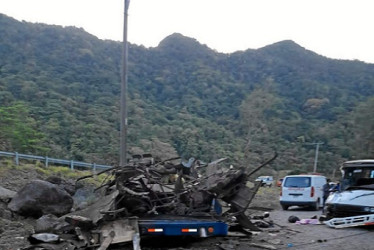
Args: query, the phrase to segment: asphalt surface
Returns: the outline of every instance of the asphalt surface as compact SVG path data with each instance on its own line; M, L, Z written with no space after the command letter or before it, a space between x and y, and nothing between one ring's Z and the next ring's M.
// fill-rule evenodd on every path
M315 217L319 218L322 214L321 210L319 211L310 211L297 207L291 207L288 211L278 210L270 212L270 218L274 223L274 227L272 228L265 229L258 235L251 238L256 242L269 243L277 249L284 249L288 248L297 249L316 249L349 250L355 249L360 250L365 250L374 249L374 227L355 227L336 229L323 224L305 224L303 225L289 222L288 219L291 216L296 216L300 219L309 219Z

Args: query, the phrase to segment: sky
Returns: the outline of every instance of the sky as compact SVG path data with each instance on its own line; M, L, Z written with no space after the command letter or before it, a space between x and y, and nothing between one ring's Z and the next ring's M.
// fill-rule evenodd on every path
M374 20L374 0L130 0L128 12L128 41L133 44L142 45L146 47L156 47L162 39L176 32L195 39L199 42L219 52L226 53L249 49L257 49L284 40L292 40L301 46L329 58L340 59L358 60L374 64L374 34L373 30ZM122 41L123 33L124 0L0 0L0 12L21 21L80 27L101 39Z

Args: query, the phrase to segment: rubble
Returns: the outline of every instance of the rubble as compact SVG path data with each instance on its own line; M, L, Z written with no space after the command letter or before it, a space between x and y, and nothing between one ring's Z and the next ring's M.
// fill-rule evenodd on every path
M14 212L25 216L29 216L37 218L45 214L53 214L59 216L69 213L73 205L73 199L65 190L61 188L57 185L46 181L40 180L34 180L24 186L12 199L8 205L9 209Z
M276 155L250 172L245 168L221 167L226 158L222 158L207 164L193 158L186 162L174 163L180 158L175 158L156 162L150 154L136 156L124 167L117 166L103 171L97 175L107 174L106 181L95 191L101 191L105 194L94 203L82 209L71 212L53 211L50 207L57 202L68 201L63 207L71 209L73 205L71 196L74 192L65 197L66 189L70 186L61 180L54 178L49 181L53 182L34 181L18 193L8 206L15 212L25 214L26 208L31 209L27 215L37 215L42 217L38 219L36 234L30 236L33 244L44 247L48 244L49 249L97 249L105 250L112 245L126 243L132 243L134 249L140 249L140 239L145 232L142 226L146 220L156 220L160 219L177 221L182 218L186 220L199 220L207 223L218 222L231 229L240 228L242 232L261 231L260 227L270 227L270 223L263 223L259 221L269 216L253 218L255 223L245 213L261 184L257 183L251 188L247 186L247 182L252 174L275 159ZM22 194L33 197L34 201L44 201L37 204L21 206L19 201ZM204 229L196 231L200 237L207 237L211 232ZM76 180L78 184L82 180L95 176L91 175ZM39 187L43 187L45 191L35 192ZM35 190L34 194L27 190ZM54 214L62 217L57 218ZM52 248L51 243L55 244Z

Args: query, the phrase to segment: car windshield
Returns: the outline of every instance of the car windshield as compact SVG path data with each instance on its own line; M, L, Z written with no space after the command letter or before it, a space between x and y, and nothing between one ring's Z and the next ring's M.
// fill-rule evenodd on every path
M285 179L284 186L285 187L309 187L310 185L310 177L288 177Z
M372 167L349 167L343 168L343 176L341 184L341 190L346 190L347 188L361 186L365 186L374 184L374 166Z

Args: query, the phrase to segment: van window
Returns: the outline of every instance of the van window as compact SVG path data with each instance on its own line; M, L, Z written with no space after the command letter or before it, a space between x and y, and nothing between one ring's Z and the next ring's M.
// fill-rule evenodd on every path
M309 177L287 177L284 184L284 187L310 187L311 183L311 178Z

